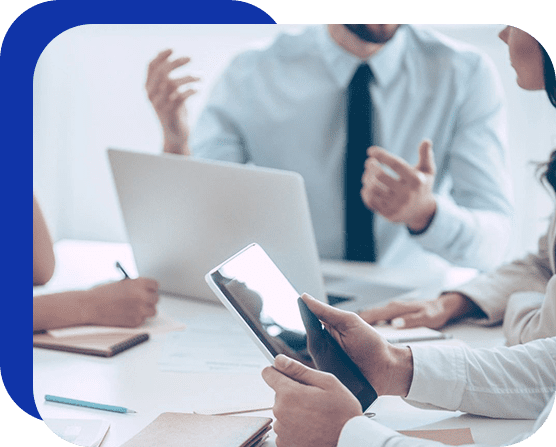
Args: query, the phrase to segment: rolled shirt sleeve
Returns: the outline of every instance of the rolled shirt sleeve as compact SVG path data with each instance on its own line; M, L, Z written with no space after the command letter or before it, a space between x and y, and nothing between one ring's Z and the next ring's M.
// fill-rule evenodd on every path
M412 238L427 250L441 255L446 259L456 265L475 268L485 271L491 270L495 266L499 264L505 254L505 250L499 248L507 246L511 229L509 212L503 211L497 212L473 209L460 206L448 197L440 196L435 196L437 207L435 215L429 227L425 232L413 235Z
M338 447L440 447L446 445L435 441L405 436L374 421L370 420L364 416L358 416L348 421L343 428L339 438ZM538 430L547 419L554 405L555 396L553 395L541 414L537 419L531 431L519 435L507 443L508 447L528 438ZM469 444L461 447L471 447L469 446L479 447L479 444Z
M424 408L465 411L474 414L500 418L537 419L533 430L512 440L509 445L524 439L536 431L547 418L553 405L556 388L556 337L531 342L521 346L473 350L461 347L423 346L412 346L414 365L414 375L409 393L405 400L412 405ZM347 422L340 435L338 447L437 447L444 444L405 436L363 416L359 416Z
M479 415L501 418L532 419L537 418L556 390L556 337L537 340L522 345L492 349L471 349L459 347L413 346L414 370L413 382L406 400L410 403L420 407L424 405L449 410L457 410Z
M506 116L500 80L491 61L483 57L478 59L474 67L462 72L460 82L467 87L462 91L455 117L445 117L455 121L450 154L444 166L437 166L437 171L449 170L452 182L449 196L436 195L437 211L427 231L412 238L424 248L439 255L456 265L488 271L501 263L505 256L511 232L511 220L513 205L506 155Z

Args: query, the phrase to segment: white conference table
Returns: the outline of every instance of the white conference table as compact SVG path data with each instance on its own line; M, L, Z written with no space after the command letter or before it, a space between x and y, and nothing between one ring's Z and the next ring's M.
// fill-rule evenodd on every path
M157 365L168 334L155 334L147 341L110 359L34 348L34 394L38 410L43 418L100 419L109 421L110 428L102 444L103 447L118 447L145 427L163 412L185 412L232 409L240 407L251 408L271 407L274 399L273 391L266 385L259 374L191 373L164 371ZM456 412L418 409L404 402L400 397L379 397L370 409L377 414L374 419L396 430L424 428L455 428L470 427L475 442L498 445L510 440L519 433L531 429L533 420L503 420L474 416ZM55 244L57 263L55 275L47 287L34 288L34 294L78 288L87 288L99 283L122 278L113 265L118 259L133 277L136 273L132 253L128 244L62 240ZM434 293L445 285L453 285L466 279L470 274L464 270L453 269L440 276L435 272L436 281L431 282L431 272L414 270L406 271L363 265L328 261L323 264L324 273L346 273L394 284L427 286L427 293ZM179 321L186 321L194 317L210 319L215 315L228 320L230 325L238 324L222 305L174 296L161 296L158 307L159 312ZM449 326L445 331L472 347L488 347L504 344L500 328L485 328L467 324ZM44 401L44 394L49 394L127 407L138 412L134 414L122 414L54 403ZM272 417L270 409L248 414ZM265 445L274 447L273 432ZM253 350L257 350L255 344L249 341Z

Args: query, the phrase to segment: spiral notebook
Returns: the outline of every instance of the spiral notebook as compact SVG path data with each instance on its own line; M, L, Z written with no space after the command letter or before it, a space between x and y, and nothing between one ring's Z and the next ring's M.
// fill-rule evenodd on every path
M65 336L63 337L56 337L48 333L35 334L33 337L33 347L43 348L104 357L111 357L117 354L141 343L149 339L149 333L125 332L114 332L112 333L86 334Z

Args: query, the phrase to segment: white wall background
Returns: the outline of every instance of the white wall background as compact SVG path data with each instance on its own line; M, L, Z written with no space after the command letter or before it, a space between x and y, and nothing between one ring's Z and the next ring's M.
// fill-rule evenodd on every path
M248 47L267 45L279 31L298 33L304 26L296 25L86 25L69 30L54 39L43 52L36 67L34 82L34 116L33 185L55 240L67 238L113 241L126 241L126 235L106 155L106 148L115 147L154 153L161 152L162 136L156 116L147 98L144 86L148 62L162 49L173 48L176 56L188 55L193 59L186 70L203 78L196 88L200 91L188 100L190 121L194 123L215 79L234 55ZM489 54L498 68L506 91L509 110L510 165L514 182L516 204L515 241L509 256L513 257L535 248L538 235L546 229L548 216L553 209L551 199L535 179L533 161L544 161L556 143L556 112L549 104L544 92L524 92L515 85L515 74L509 63L506 46L496 37L502 25L433 25L444 33L476 45Z

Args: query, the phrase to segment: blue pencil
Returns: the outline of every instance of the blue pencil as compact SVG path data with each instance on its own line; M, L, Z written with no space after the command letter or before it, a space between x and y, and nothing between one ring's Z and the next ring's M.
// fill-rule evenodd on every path
M132 410L122 407L102 404L72 399L50 395L45 395L45 400L47 401L79 406L96 409L121 413L136 413L136 411Z

